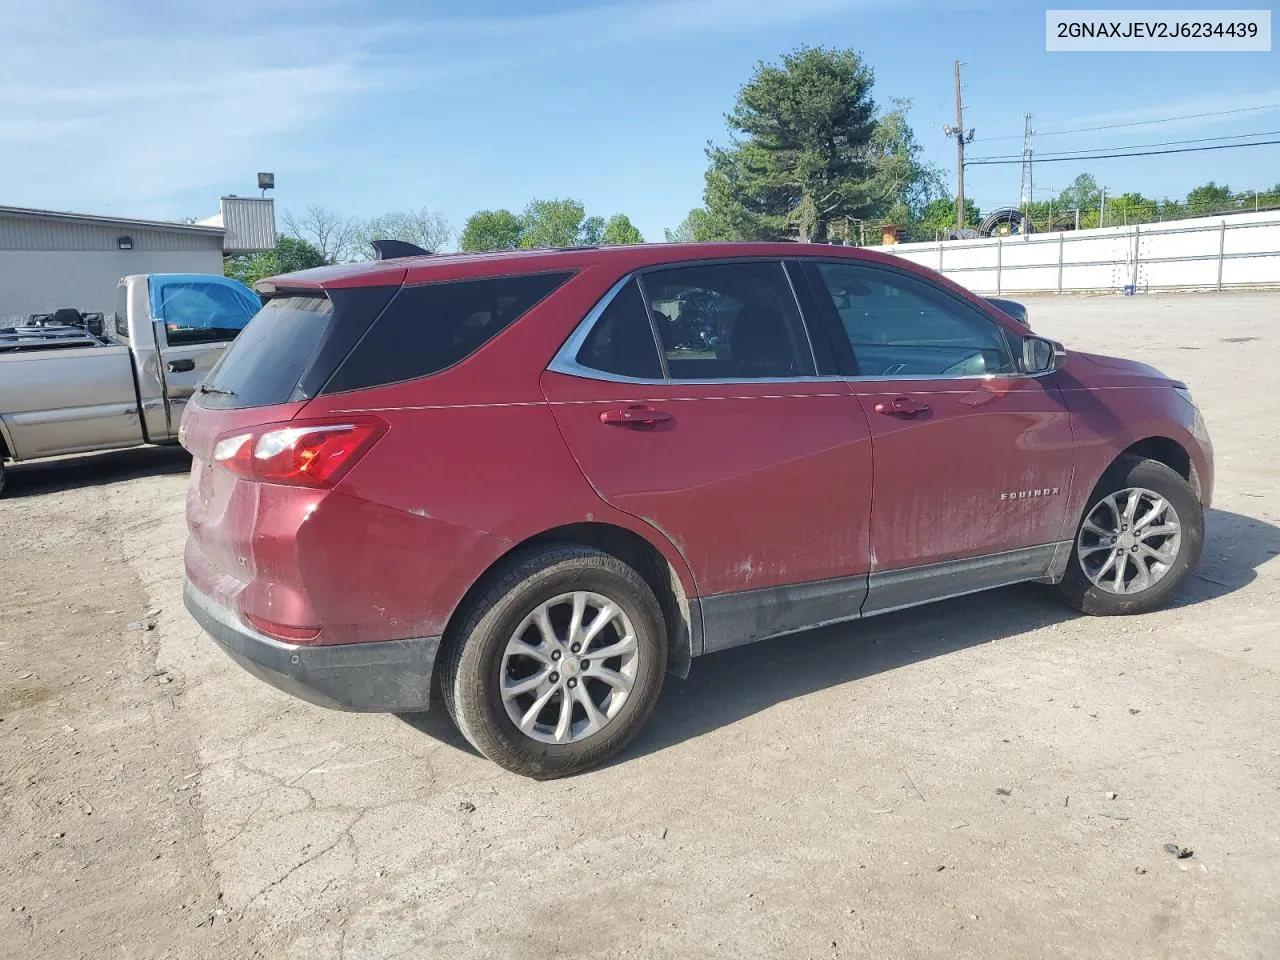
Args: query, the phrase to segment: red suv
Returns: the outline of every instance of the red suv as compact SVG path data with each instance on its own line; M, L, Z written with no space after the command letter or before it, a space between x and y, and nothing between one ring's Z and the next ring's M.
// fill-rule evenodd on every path
M355 710L407 712L427 709L434 681L459 729L482 754L521 774L551 778L598 764L627 744L653 709L666 671L686 676L692 657L749 642L1017 582L1042 581L1087 614L1146 612L1166 602L1198 560L1213 477L1211 443L1186 387L1137 362L1066 351L934 272L864 250L799 244L650 245L415 257L305 271L259 284L266 302L187 407L182 440L195 459L189 488L186 604L196 619L247 670L319 705Z

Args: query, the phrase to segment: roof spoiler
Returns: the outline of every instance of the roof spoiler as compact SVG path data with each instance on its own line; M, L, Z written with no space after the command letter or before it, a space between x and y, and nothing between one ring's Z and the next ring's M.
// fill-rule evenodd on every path
M384 260L402 257L411 257L431 255L431 251L422 248L414 244L394 239L379 239L370 242L375 251L377 260Z

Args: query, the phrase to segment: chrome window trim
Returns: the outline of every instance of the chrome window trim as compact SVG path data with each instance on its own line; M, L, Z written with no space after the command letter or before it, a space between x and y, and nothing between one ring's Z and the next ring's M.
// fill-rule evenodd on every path
M631 280L640 280L643 274L657 270L722 263L751 263L763 260L778 264L787 280L809 347L814 370L818 368L806 319L783 258L756 258L692 261L648 266L627 273L610 288L578 324L548 365L545 370L577 378L614 383L642 385L743 385L777 383L818 383L847 381L844 375L810 375L781 378L712 378L700 380L635 378L603 371L580 364L576 359L591 331L614 299ZM665 351L661 349L661 341L654 329L655 345L663 370L667 370ZM648 296L642 285L641 290L652 328L654 322Z

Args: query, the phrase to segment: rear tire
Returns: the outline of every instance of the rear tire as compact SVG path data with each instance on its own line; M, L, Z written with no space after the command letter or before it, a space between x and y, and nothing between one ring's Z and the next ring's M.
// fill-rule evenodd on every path
M605 762L627 745L647 720L656 703L666 669L667 647L664 617L651 588L634 569L612 556L588 547L555 545L531 549L512 557L489 586L471 602L446 642L440 684L447 710L465 738L483 755L514 772L540 780L578 773Z
M1166 604L1199 560L1204 540L1203 508L1189 482L1163 463L1134 456L1124 456L1110 468L1095 487L1078 526L1064 578L1055 588L1061 599L1091 616L1148 613Z

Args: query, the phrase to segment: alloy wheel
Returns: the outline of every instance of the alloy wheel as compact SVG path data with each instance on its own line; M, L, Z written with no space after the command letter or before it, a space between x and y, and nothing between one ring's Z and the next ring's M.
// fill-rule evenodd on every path
M1134 487L1111 493L1092 507L1082 523L1077 540L1077 553L1080 566L1089 581L1101 589L1113 594L1132 595L1148 589L1164 577L1177 559L1182 542L1182 528L1176 510L1166 498L1149 489Z
M557 596L538 605L519 625L505 646L500 669L501 698L509 718L522 733L540 742L555 744L577 743L598 733L620 712L634 685L639 663L639 649L633 625L620 606L599 593L578 591Z

